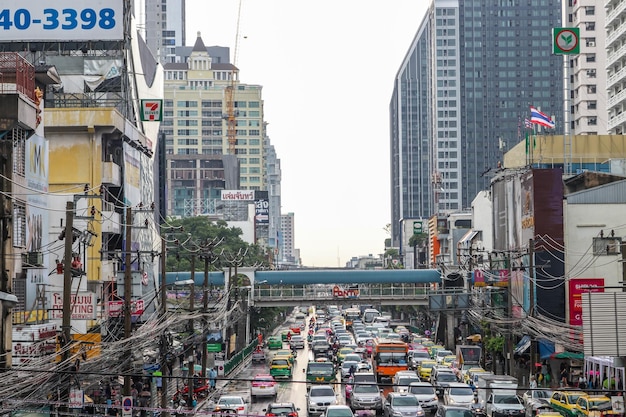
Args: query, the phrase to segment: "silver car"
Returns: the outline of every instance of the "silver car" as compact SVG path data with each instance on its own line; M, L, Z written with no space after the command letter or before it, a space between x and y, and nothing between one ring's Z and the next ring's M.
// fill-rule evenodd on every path
M416 396L408 393L390 392L387 396L383 405L383 417L423 417L425 414Z
M380 390L376 384L366 385L356 384L353 388L350 399L350 406L352 410L375 410L379 413L381 411L383 402Z

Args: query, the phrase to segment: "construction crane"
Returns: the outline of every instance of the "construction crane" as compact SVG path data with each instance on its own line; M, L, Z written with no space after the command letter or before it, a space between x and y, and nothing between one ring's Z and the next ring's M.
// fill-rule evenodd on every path
M230 76L230 85L227 86L225 90L225 95L227 114L226 112L227 128L228 152L231 156L236 154L236 116L237 116L235 108L235 91L237 79L238 78L237 59L239 39L239 31L242 0L239 0L238 5L235 42L233 57L233 67Z

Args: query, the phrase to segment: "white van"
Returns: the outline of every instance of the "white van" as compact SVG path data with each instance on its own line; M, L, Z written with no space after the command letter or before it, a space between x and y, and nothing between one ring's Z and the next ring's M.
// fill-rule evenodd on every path
M372 324L372 326L376 327L381 328L381 327L388 328L390 324L390 318L385 316L377 316L379 317L374 317Z

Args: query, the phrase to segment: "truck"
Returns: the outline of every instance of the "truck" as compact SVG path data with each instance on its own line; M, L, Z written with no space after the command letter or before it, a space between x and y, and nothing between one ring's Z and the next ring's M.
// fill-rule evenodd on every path
M464 377L468 369L481 367L481 363L482 351L481 347L476 345L456 345L456 360L458 368L462 375Z
M517 378L505 375L486 374L477 374L475 385L478 402L484 410L487 417L523 417L525 414L524 406L517 394L518 382Z

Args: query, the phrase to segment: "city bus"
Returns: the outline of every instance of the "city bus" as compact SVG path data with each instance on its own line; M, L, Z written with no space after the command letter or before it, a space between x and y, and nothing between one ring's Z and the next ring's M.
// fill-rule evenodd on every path
M345 321L345 325L348 330L351 330L352 326L354 320L360 318L360 309L358 308L349 308L345 310L344 315Z
M396 372L409 370L408 359L408 343L399 340L381 339L376 339L373 349L373 360L372 358L373 369L379 382L387 378L393 378Z

